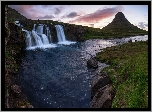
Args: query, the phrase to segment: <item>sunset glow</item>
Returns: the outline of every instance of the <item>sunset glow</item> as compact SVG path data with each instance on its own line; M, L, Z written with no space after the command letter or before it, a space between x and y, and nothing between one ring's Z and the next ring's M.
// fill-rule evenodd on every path
M38 19L43 20L52 20L67 23L81 25L97 28L102 28L110 23L114 18L116 13L118 12L122 12L128 20L128 21L134 25L138 26L140 28L148 31L148 5L10 5L8 6L16 10L24 16L29 19L36 20Z

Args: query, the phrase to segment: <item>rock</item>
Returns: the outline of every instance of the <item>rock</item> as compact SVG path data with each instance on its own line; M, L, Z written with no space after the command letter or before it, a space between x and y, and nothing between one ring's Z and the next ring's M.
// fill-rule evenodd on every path
M132 40L130 39L127 41L130 43L132 43Z
M98 63L95 58L92 58L88 60L87 63L88 68L98 68Z
M108 84L108 85L105 86L101 88L97 91L90 104L90 107L93 108L111 108L112 102L113 99L115 95L115 91L112 87L112 86Z
M103 73L98 73L93 79L91 89L91 93L92 97L95 95L98 90L99 89L105 86L110 83L110 79L106 72L101 72Z
M15 84L16 85L12 85L11 88L12 91L15 97L20 97L21 90L20 86L19 86Z
M16 85L12 85L11 88L14 92L20 94L18 93L22 93L21 92L20 86L19 86L15 84Z
M20 108L26 108L26 106L20 106Z
M35 108L31 105L28 105L28 108Z

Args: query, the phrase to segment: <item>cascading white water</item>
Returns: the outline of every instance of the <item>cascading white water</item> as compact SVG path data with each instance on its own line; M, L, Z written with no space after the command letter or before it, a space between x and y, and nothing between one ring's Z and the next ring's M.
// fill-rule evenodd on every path
M40 24L39 25L36 30L37 33L42 34L43 34L43 26L45 25Z
M33 29L35 32L35 28L36 24L35 23Z
M32 47L31 34L31 32L26 30L22 29L22 31L26 32L26 43L27 47Z
M66 41L65 36L63 29L64 28L60 25L55 25L57 33L58 41L58 42L62 42Z
M44 45L50 44L49 43L48 37L44 34L38 34L41 38Z
M45 48L56 47L56 44L53 44L51 39L51 35L49 27L48 28L46 24L45 27L45 31L43 32L44 25L43 24L39 24L36 29L36 24L34 24L32 31L28 31L22 28L22 31L26 32L26 41L27 49L34 49L38 47L41 48ZM65 37L64 31L62 26L60 25L55 25L57 33L58 43L58 44L62 44L69 45L75 43L77 42L75 42L67 41ZM23 26L18 22L20 21L15 21L15 24L19 26L19 27Z
M46 28L47 31L44 35L43 32L43 26L45 25L41 24L38 24L40 25L36 28L35 29L36 24L34 24L34 26L32 30L33 31L29 31L22 29L22 31L26 32L26 41L27 49L35 49L37 47L41 48L56 47L56 45L52 44L51 39L51 35L49 29L49 27Z
M63 44L68 45L76 43L76 42L67 41L65 37L64 30L63 31L63 26L61 25L55 25L57 33L58 40L58 44Z
M48 38L50 43L52 43L51 35L49 27L46 27L45 32L45 34Z
M38 35L33 29L32 31L32 36L33 36L36 43L36 46L40 46L44 44L43 43L40 36L38 36Z

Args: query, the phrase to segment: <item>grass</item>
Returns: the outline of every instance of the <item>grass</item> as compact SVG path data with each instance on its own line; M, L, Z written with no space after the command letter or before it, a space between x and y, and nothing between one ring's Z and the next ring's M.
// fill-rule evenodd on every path
M96 31L98 30L93 31L91 30L86 33L82 38L85 40L92 39L100 39L104 38L102 39L116 38L121 38L129 36L143 35L147 35L149 33L147 32L112 32L108 31L108 32L105 31L104 33L101 28L101 31ZM92 32L96 32L97 33L92 33Z
M146 42L137 42L135 43L127 43L120 46L115 46L103 49L103 52L102 52L97 55L97 59L102 62L106 62L106 63L110 64L110 66L103 69L103 71L106 71L109 75L112 81L113 86L116 90L116 94L113 101L112 106L112 108L147 108L148 106L148 43Z

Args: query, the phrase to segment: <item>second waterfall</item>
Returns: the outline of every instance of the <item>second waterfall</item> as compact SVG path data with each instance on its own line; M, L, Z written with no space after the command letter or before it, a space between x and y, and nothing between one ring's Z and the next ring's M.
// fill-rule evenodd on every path
M58 42L58 44L63 44L68 45L76 42L67 41L65 37L63 26L59 25L55 25L57 34Z

